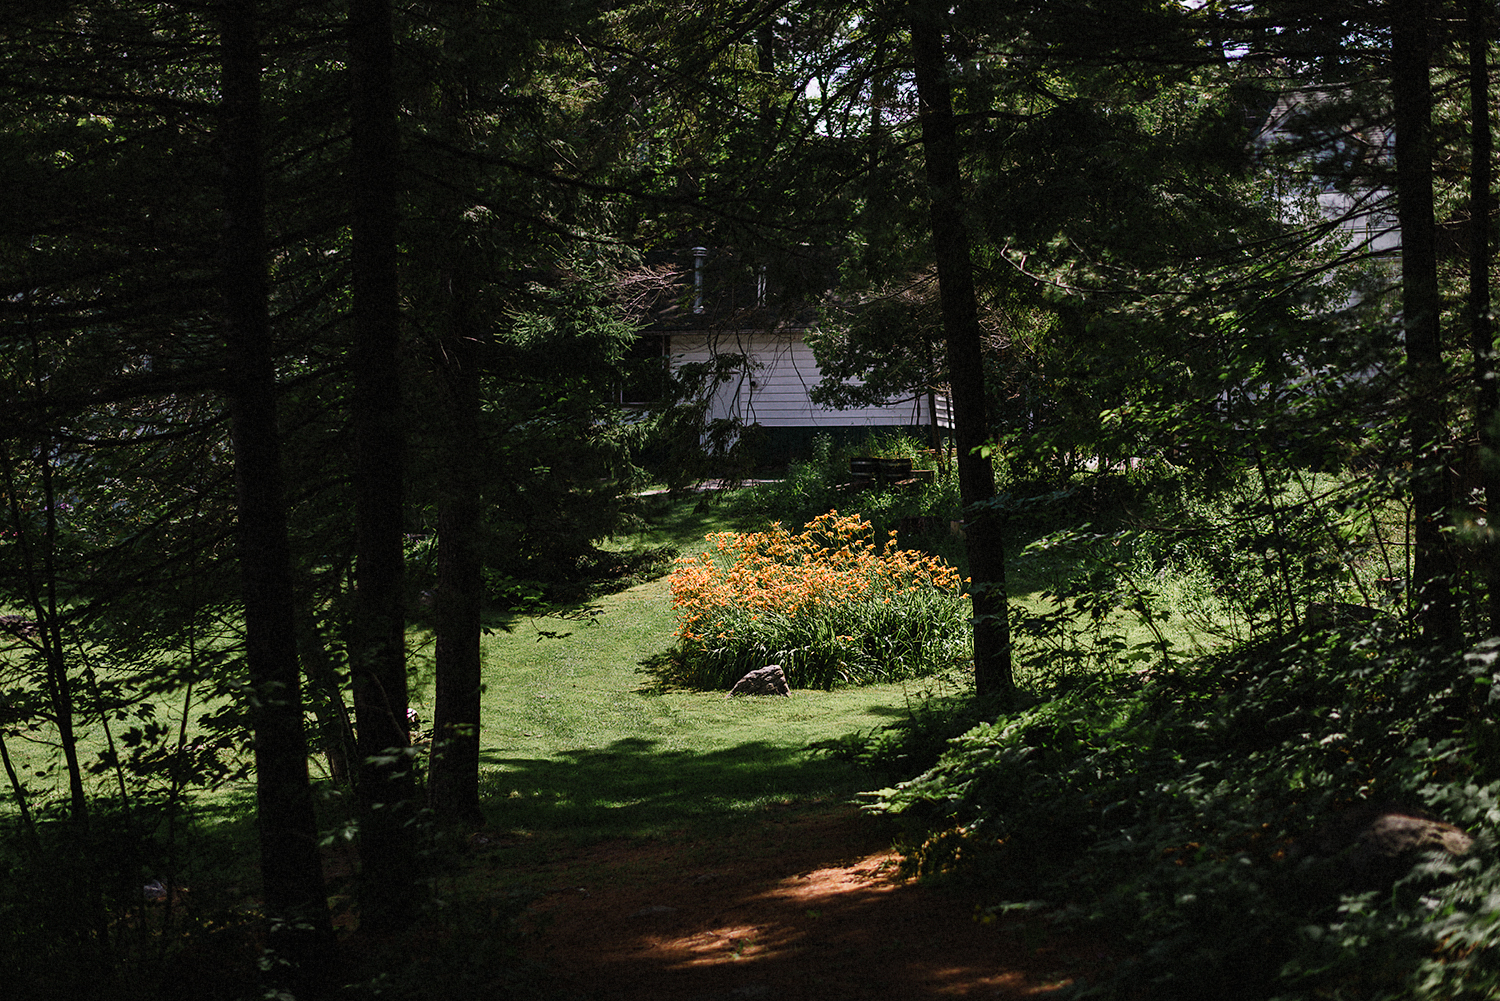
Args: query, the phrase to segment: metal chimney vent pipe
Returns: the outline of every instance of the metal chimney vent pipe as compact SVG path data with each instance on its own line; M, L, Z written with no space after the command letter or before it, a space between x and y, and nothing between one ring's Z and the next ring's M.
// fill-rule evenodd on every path
M693 309L694 314L700 314L704 312L703 299L703 278L704 268L708 252L707 248L700 246L692 248L692 254L694 258L694 279L695 295Z

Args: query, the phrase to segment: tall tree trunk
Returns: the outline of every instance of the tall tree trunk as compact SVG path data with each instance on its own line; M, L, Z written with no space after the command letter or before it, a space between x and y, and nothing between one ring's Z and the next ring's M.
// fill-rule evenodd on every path
M35 852L40 846L36 828L31 815L24 785L20 780L8 751L8 747L4 739L4 732L0 729L0 761L5 769L20 816L27 848ZM0 708L9 708L1 701Z
M354 779L350 764L355 756L355 734L344 699L343 687L335 661L326 644L309 596L302 595L299 600L296 616L299 656L306 679L310 708L315 715L319 739L317 748L325 754L333 783L353 789Z
M482 824L478 787L481 690L482 565L478 540L481 520L480 485L474 473L480 408L479 343L468 287L467 271L462 262L442 275L449 316L439 358L440 378L446 411L438 515L436 674L433 739L428 789L429 802L439 820L457 823ZM460 245L455 251L462 257L468 249Z
M1488 55L1494 9L1493 1L1469 0L1467 21L1471 133L1469 297L1468 312L1477 396L1476 413L1488 526L1494 534L1500 514L1500 428L1495 425L1500 411L1500 389L1496 383L1490 273L1490 219L1493 212L1493 145L1490 121ZM1500 636L1500 540L1493 537L1483 545L1489 616L1488 632L1492 636Z
M1442 444L1447 436L1445 393L1446 371L1442 356L1432 175L1430 53L1428 0L1393 0L1391 80L1395 128L1398 216L1401 233L1402 304L1410 410L1408 420L1413 466L1414 541L1413 582L1416 621L1426 642L1450 647L1461 641L1460 625L1452 588L1455 567L1452 551L1441 530L1451 502Z
M471 201L461 195L444 198L442 211L448 215L447 259L439 270L439 298L445 314L434 361L443 411L439 461L435 703L427 799L437 819L447 823L482 825L478 786L481 694L481 645L483 587L480 539L482 509L479 467L481 403L480 348L483 327L475 307L475 248L461 220ZM457 146L474 141L466 127L468 111L464 80L451 80L441 95L441 124ZM475 6L471 1L457 11L457 26L444 42L455 63L464 65L465 34L477 30ZM454 186L472 191L478 179L467 175Z
M931 218L944 330L946 335L961 498L966 512L966 543L973 598L976 689L980 695L1013 696L1013 688L1003 544L1000 521L986 508L995 491L990 459L979 451L989 437L986 409L979 325L968 234L964 220L958 144L942 32L946 6L933 0L918 0L911 6L911 35L922 136L931 201Z
M766 20L756 29L757 71L769 78L775 75L775 49L774 26L771 20ZM767 95L761 98L759 106L759 121L762 146L765 156L769 159L774 156L776 139L776 116L769 88Z
M356 587L351 661L359 757L358 797L361 805L361 922L373 931L401 928L413 918L417 873L413 822L417 805L413 757L409 741L402 547L404 450L399 369L399 308L397 235L398 155L392 19L389 0L350 0L350 63L352 75L352 187L355 480L357 536Z
M251 684L262 880L269 923L270 978L274 986L301 992L322 980L332 944L309 779L293 615L294 605L276 413L276 390L269 328L264 196L260 131L260 49L256 29L254 0L222 0L224 198L223 296L229 368L231 427L235 464L238 537L246 635L246 657Z
M42 503L46 514L41 543L41 567L33 550L31 535L21 518L12 462L8 450L0 445L0 471L9 501L11 518L22 561L27 596L35 621L35 640L43 656L45 684L69 780L70 818L78 831L87 832L89 825L89 811L78 754L73 718L75 707L62 639L62 628L57 609L56 522L57 501L53 475L53 446L51 432L42 433L36 452L42 487ZM30 318L30 296L26 300L25 328L29 342L33 388L39 404L44 392L41 380L44 369L40 343Z

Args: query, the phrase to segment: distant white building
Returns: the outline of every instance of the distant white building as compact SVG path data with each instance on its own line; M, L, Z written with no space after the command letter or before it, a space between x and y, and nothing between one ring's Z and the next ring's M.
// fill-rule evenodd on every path
M1343 246L1352 255L1393 255L1400 251L1400 233L1392 192L1378 183L1377 172L1393 163L1394 135L1386 125L1357 122L1347 111L1345 96L1321 87L1301 87L1282 90L1251 141L1265 157L1277 157L1292 169L1292 181L1278 195L1291 212L1312 196L1324 221L1347 236Z
M778 302L763 269L746 268L729 252L713 252L701 247L689 250L691 264L682 271L692 276L692 296L681 300L675 310L666 310L643 334L643 350L660 356L674 373L696 366L719 374L703 387L707 403L706 422L733 421L744 427L756 426L771 452L780 455L802 452L816 433L855 437L866 430L906 428L926 439L934 428L952 428L947 395L923 391L870 406L834 409L814 403L810 394L823 377L806 337L816 329L816 312L805 304Z
M732 418L765 428L898 427L927 428L933 423L934 415L925 392L879 405L835 410L813 403L810 394L822 377L811 348L806 341L807 327L769 330L744 329L673 333L667 348L674 369L692 363L711 364L717 356L729 354L743 357L746 361L736 374L712 387L708 419ZM935 396L936 421L940 427L951 427L947 396Z

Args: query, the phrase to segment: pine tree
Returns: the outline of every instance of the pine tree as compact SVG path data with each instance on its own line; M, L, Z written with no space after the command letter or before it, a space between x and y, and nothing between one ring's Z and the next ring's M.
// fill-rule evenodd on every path
M400 367L400 315L397 260L398 155L391 10L388 0L351 0L349 10L352 138L349 181L352 192L353 407L357 541L353 628L350 658L360 762L357 789L361 805L361 921L376 931L401 928L414 919L417 888L414 820L417 807L415 769L409 738L405 637L403 525L404 437Z
M922 140L931 195L932 238L940 288L961 495L966 513L966 538L974 616L975 689L982 696L998 696L1009 702L1014 695L1011 661L1003 542L998 521L987 505L994 495L994 479L988 454L983 450L991 435L987 419L981 341L969 238L965 223L958 139L954 126L942 10L936 2L912 6L911 41L921 118Z
M265 217L260 115L260 67L263 56L258 37L255 0L228 0L222 5L224 197L223 290L232 435L235 460L239 554L243 583L247 662L251 686L262 881L270 924L271 984L299 992L325 980L332 943L307 766L292 587L267 298Z

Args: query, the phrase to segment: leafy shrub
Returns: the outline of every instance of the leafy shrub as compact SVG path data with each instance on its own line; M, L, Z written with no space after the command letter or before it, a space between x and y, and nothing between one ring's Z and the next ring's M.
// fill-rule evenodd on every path
M922 820L932 833L906 856L909 869L986 881L998 897L1045 898L1067 919L1114 938L1123 956L1097 983L1074 985L1071 996L1191 998L1489 998L1500 985L1500 869L1492 865L1500 789L1492 764L1495 725L1479 705L1500 660L1493 641L1461 660L1405 648L1376 628L1363 634L1308 635L1242 647L1131 687L1097 682L956 738L935 766L911 781L872 794L876 808ZM1346 806L1384 802L1425 809L1475 832L1479 848L1464 857L1424 863L1389 890L1351 889L1320 876L1320 861L1297 848Z
M179 807L173 823L164 804L99 797L91 801L90 825L85 831L68 819L65 801L41 806L35 831L0 838L0 969L5 971L6 996L47 1001L82 998L140 1001L185 998L207 1001L258 996L255 961L265 928L245 906L241 892L225 888L252 875L241 865L244 828L232 821L232 809L210 815Z
M503 611L527 614L539 611L547 603L548 591L546 582L516 578L488 567L481 569L486 598L492 607Z
M1174 599L1189 598L1189 607L1173 602L1194 619L1197 629L1237 640L1280 633L1304 620L1311 610L1342 602L1377 607L1388 603L1388 582L1400 576L1406 556L1390 543L1404 532L1404 512L1391 509L1390 485L1378 479L1266 467L1223 481L1211 492L1161 498L1148 518L1112 538L1115 564L1156 588L1175 591Z
M948 686L947 692L923 691L908 699L906 714L883 726L809 744L809 749L872 771L900 775L910 775L930 768L937 763L951 741L982 723L992 721L1007 707L1002 699L977 697L972 690L971 679L966 677ZM937 680L945 680L945 675L937 675Z
M1124 665L1176 660L1215 647L1278 635L1307 624L1354 618L1393 621L1402 554L1389 552L1388 540L1403 530L1379 485L1354 477L1269 469L1222 481L1212 492L1186 493L1181 479L1145 467L1121 477L1088 476L1048 495L1039 485L1017 485L990 504L1013 530L1043 532L1016 548L1018 577L1034 586L1026 601L1012 604L1012 638L1018 674L1032 684L1052 685L1118 671ZM1078 498L1087 490L1125 505L1091 523L1080 523L1088 510Z
M793 687L830 688L839 684L865 684L919 676L969 659L967 613L956 570L938 559L895 547L894 538L877 551L869 522L832 511L810 521L795 535L776 523L765 532L711 534L712 551L680 561L670 580L679 622L676 648L659 671L669 683L708 688L728 687L750 670L779 662Z
M789 463L785 478L738 492L734 502L737 515L748 518L776 518L793 525L806 522L831 509L857 511L876 526L877 531L895 528L903 517L938 514L957 520L961 511L956 475L939 476L931 483L871 487L855 492L850 489L849 458L862 455L914 458L916 468L930 468L933 460L909 434L874 434L859 444L847 444L836 447L830 435L816 435L809 460Z

